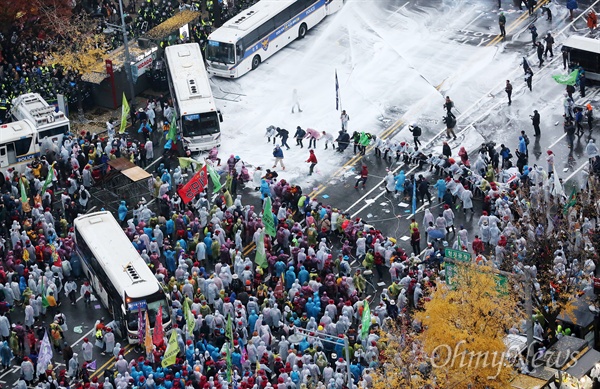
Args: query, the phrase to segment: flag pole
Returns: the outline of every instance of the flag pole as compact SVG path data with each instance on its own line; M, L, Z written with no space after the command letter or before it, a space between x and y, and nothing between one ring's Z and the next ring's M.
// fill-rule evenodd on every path
M343 111L342 107L342 103L340 90L337 73L337 69L335 69L335 80L336 100L336 110L338 110Z

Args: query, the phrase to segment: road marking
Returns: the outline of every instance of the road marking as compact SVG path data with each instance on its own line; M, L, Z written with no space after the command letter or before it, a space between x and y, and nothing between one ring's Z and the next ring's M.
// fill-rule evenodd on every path
M567 177L564 180L565 184L567 182L583 169L587 167L590 164L587 161L584 163L577 169Z
M106 370L107 370L111 363L113 363L114 364L116 360L114 356L113 355L110 359L99 368L90 375L90 379L98 376ZM125 355L126 355L134 349L134 347L132 344L128 344L125 348L124 356Z

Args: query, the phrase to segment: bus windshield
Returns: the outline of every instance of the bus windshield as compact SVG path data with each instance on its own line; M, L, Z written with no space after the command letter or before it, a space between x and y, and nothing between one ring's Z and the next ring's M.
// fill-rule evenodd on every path
M185 115L182 118L182 132L184 137L191 137L211 135L219 132L219 119L216 112L208 112L204 113Z
M225 43L211 40L208 43L206 51L206 56L208 61L226 64L235 64L235 54L234 45L230 43Z
M155 323L159 308L162 308L162 318L163 324L168 323L170 320L169 312L167 302L162 292L159 292L151 296L146 299L147 303L147 307L148 315L151 327L154 328ZM127 326L129 330L134 331L138 330L138 309L127 309Z

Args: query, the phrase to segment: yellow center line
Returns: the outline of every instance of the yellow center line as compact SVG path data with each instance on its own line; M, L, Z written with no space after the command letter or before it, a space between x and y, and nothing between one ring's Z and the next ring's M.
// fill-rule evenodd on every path
M98 376L106 370L107 370L111 363L113 364L117 361L116 360L114 356L109 359L109 360L93 373L90 376L90 378L94 378L94 377ZM133 346L132 344L128 344L125 348L124 356L125 355L126 355L131 351L133 350Z

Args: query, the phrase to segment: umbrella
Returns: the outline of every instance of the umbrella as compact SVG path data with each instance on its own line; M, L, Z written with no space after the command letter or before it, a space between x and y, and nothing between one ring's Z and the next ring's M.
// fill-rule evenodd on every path
M445 233L440 230L434 229L435 230L428 231L428 236L431 238L436 239L440 239L445 238Z

